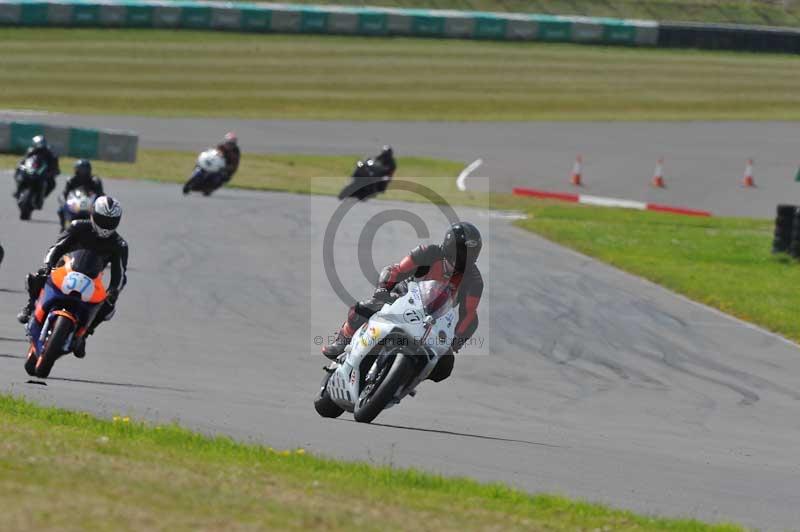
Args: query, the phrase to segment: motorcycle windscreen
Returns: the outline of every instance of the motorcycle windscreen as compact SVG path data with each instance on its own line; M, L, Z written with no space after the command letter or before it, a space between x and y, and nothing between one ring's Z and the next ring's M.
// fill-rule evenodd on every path
M453 307L454 297L452 286L448 283L432 280L419 282L420 295L426 314L438 318Z

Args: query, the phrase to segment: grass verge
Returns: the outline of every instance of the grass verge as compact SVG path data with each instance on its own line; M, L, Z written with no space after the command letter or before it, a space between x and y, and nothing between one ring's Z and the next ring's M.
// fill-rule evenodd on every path
M716 120L800 120L800 57L793 55L646 49L559 44L357 37L264 35L182 31L1 28L0 41L0 108L103 114L258 118L430 120Z
M0 394L0 486L4 510L0 514L0 530L60 529L169 530L225 529L426 530L612 530L729 531L741 529L732 525L709 526L695 521L652 518L549 495L531 495L497 484L481 484L465 479L448 479L414 470L403 470L328 460L306 454L303 450L279 451L260 446L237 443L225 437L210 438L173 426L148 426L119 416L108 422L85 414L37 406L23 400Z
M648 279L693 299L781 334L800 343L800 325L796 317L797 302L800 295L800 267L787 255L771 256L772 224L770 220L735 218L693 218L656 213L610 209L555 206L539 206L529 208L530 218L517 223L523 227L556 242Z

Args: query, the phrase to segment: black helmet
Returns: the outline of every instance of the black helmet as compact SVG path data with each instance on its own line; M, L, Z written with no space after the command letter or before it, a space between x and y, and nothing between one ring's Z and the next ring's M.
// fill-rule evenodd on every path
M384 164L388 164L393 158L393 151L392 147L388 145L384 145L380 153L376 158L376 159Z
M107 238L113 235L119 225L122 214L122 209L120 203L110 196L99 196L94 203L90 218L94 229L98 236L102 238Z
M468 267L476 262L480 253L482 246L482 239L479 230L472 224L468 222L458 222L451 225L446 232L442 246L443 256L449 266L460 272L464 272Z
M74 166L75 174L76 176L86 178L91 177L92 173L92 169L91 162L86 159L80 159L75 162Z

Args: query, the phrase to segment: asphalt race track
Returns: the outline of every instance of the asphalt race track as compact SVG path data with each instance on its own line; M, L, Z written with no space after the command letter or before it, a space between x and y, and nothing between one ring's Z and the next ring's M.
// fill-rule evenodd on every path
M6 204L0 215L6 258L0 270L0 389L51 404L109 415L121 413L156 421L177 420L188 427L282 448L300 447L338 457L501 481L529 490L555 492L661 515L731 520L765 529L795 528L800 521L800 470L796 448L800 437L800 349L785 340L680 298L656 286L559 247L479 211L460 211L461 216L477 222L486 235L487 249L480 262L487 282L478 335L485 343L460 356L452 378L440 384L423 383L417 397L383 413L372 426L355 424L347 414L336 420L322 420L310 402L323 373L314 336L330 334L345 316L345 307L329 286L320 263L320 238L337 203L333 198L223 190L210 198L181 196L178 185L110 181L106 189L123 200L126 212L122 230L131 247L129 286L120 299L118 316L90 339L86 360L65 357L57 363L46 385L31 383L23 370L24 336L14 316L24 297L20 290L25 272L38 266L57 229L52 197L31 223L19 222L6 186L0 193ZM389 208L420 215L437 240L446 222L435 206L371 201L349 212L336 239L336 271L353 294L367 294L369 283L355 265L360 228L373 216ZM392 222L380 227L373 252L377 264L395 259L417 242L403 223Z
M530 186L555 191L577 190L567 183L576 154L584 155L584 186L581 193L668 204L708 210L721 215L773 217L777 202L800 202L800 186L793 181L798 168L798 122L560 122L480 123L414 122L368 122L151 118L123 116L80 116L53 114L46 116L49 123L132 130L141 134L141 146L196 151L214 142L229 128L238 132L244 151L325 154L372 154L382 143L394 144L400 157L405 154L423 155L470 162L481 157L485 164L475 174L492 178L494 190L509 191L514 186ZM664 157L666 189L655 189L649 186L657 158ZM756 189L745 189L740 186L747 158L754 158ZM42 119L42 115L0 111L0 119Z

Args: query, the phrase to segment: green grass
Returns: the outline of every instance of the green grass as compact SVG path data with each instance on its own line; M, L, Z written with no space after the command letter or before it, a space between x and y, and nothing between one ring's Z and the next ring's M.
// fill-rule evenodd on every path
M534 13L646 19L666 21L685 21L786 26L800 26L800 3L796 0L773 2L762 0L747 1L725 0L293 0L293 3L351 5L365 5L416 8L425 8Z
M797 303L800 298L800 265L786 255L775 256L771 255L772 220L725 218L693 218L655 213L595 208L542 206L531 208L529 220L518 222L521 226L554 241L655 282L693 299L769 329L800 342L800 323L797 319Z
M800 119L800 56L605 47L560 44L239 34L189 31L21 29L0 28L0 108L85 113L262 118L433 120L595 120Z
M0 491L3 495L0 530L252 530L256 529L395 530L607 530L732 531L741 529L734 526L708 526L695 521L650 518L597 505L548 495L530 495L499 484L481 484L465 479L448 479L414 470L403 470L328 460L306 454L303 450L278 451L261 446L241 444L224 437L210 438L173 426L150 426L118 416L109 422L86 414L36 406L28 402L0 394Z
M240 168L229 185L238 188L320 194L337 194L348 181L359 155L329 156L294 154L256 154L244 153ZM177 151L144 149L138 151L136 164L92 161L93 172L103 177L125 179L142 179L182 184L186 182L194 166L197 153ZM421 157L403 157L395 177L399 180L409 181L423 184L448 199L474 199L473 204L479 205L488 202L486 195L458 193L455 183L455 178L465 165L454 161ZM19 155L0 155L0 168L13 168L19 160ZM395 191L387 195L388 199L403 200L414 199L414 193ZM60 162L64 172L70 172L75 160L63 157Z

